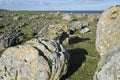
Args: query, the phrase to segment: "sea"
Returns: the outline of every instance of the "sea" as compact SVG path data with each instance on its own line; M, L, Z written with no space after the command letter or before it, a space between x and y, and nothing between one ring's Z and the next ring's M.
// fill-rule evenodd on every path
M77 14L82 13L89 13L87 14L92 13L101 13L105 11L103 10L99 11L39 11L42 12L57 12L70 13L79 13Z

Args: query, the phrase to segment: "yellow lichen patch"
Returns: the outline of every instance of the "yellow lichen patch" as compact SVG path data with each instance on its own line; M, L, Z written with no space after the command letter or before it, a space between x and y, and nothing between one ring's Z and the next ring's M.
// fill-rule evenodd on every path
M55 26L59 29L61 29L65 32L68 32L69 29L67 25L65 24L58 24Z
M35 56L30 56L30 62L32 62L36 59Z
M32 69L37 67L37 65L35 64L30 64L30 68Z
M34 45L36 45L36 42L32 41L30 41L29 44Z
M22 58L23 56L22 51L18 49L16 53L17 53L18 57Z

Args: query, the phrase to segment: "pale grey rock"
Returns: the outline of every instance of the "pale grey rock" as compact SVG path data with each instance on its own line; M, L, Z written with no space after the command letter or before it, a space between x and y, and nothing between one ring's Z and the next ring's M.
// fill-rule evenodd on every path
M70 22L71 21L76 19L70 14L63 14L62 17L63 15L63 20Z
M93 14L88 14L87 16L87 20L88 22L92 22L98 19L97 16L97 14L91 13Z
M22 18L19 16L15 16L14 15L13 20L18 20Z
M118 42L115 44L111 47L110 47L105 55L101 57L97 70L95 73L94 78L94 80L119 80L120 78L120 42Z
M34 48L33 47L29 45L24 45L26 46L20 46L8 48L2 55L0 59L0 80L16 80L14 79L21 80L37 80L41 79L45 80L49 80L50 75L49 77L50 71L49 66L47 62L43 57L39 55L39 51Z
M71 25L70 30L75 31L76 30L80 30L82 27L82 25L80 21L75 21L73 22L72 23L72 27Z
M41 80L39 79L46 80L59 80L63 74L64 75L67 72L68 66L69 55L65 48L60 44L53 40L50 41L42 39L33 39L29 41L27 41L24 45L20 45L15 47L11 47L4 51L1 57L0 58L0 80L33 80Z
M15 29L8 34L4 35L0 37L0 43L3 47L7 47L14 46L18 44L23 40L24 36L23 32L22 31L18 29Z
M29 20L38 19L39 17L39 15L33 15L29 17Z
M120 28L120 5L116 6L114 6L105 11L102 15L98 24L97 32L96 47L101 57L100 62L99 62L97 70L94 75L93 80L120 80L120 34L119 36Z
M60 43L67 43L63 41L68 37L69 33L69 27L65 24L50 24L52 25L48 25L43 28L38 34L38 37L41 38L48 40L55 40L59 42Z
M83 27L88 27L89 23L88 21L81 21L82 28Z
M114 6L108 9L104 12L103 13L101 16L99 21L97 25L97 29L96 36L97 34L96 43L96 48L98 52L99 52L101 56L105 54L109 47L116 43L116 42L120 41L120 6Z
M84 34L90 31L90 29L86 27L82 29L81 29L80 33Z

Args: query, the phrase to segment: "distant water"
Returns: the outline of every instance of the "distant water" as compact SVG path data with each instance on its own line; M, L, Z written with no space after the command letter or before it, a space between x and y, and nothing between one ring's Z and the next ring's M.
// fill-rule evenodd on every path
M100 11L42 11L45 12L57 12L70 13L89 13L87 14L92 13L102 13L103 11L104 10ZM40 12L42 12L41 10Z

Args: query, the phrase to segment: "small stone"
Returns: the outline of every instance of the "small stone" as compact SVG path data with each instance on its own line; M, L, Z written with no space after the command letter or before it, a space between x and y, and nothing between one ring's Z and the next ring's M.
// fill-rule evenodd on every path
M90 28L89 30L86 26L86 28L81 29L80 33L84 34L90 31Z

